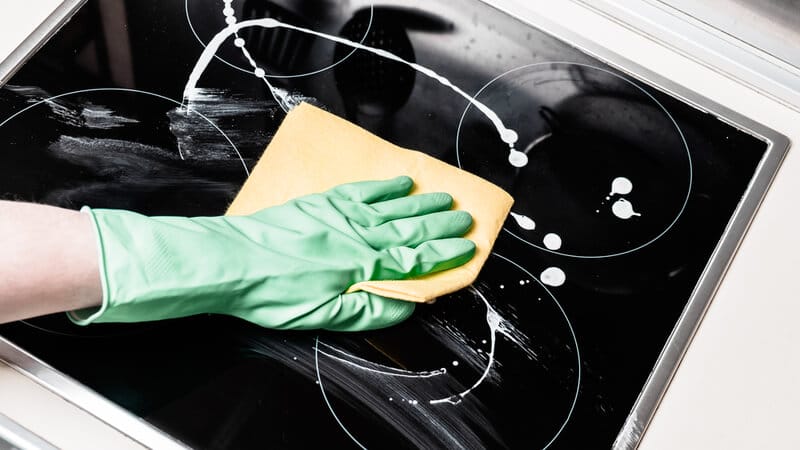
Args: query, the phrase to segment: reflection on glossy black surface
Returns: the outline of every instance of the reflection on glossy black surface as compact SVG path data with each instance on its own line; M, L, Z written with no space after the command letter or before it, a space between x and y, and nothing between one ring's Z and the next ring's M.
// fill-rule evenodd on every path
M528 155L529 163L520 169L511 165L491 123L472 107L465 112L458 137L459 166L501 185L516 198L513 212L531 217L537 225L536 230L525 230L510 219L507 229L522 240L543 249L543 236L550 231L564 238L560 253L582 257L606 256L633 251L653 241L665 233L681 215L689 195L693 176L691 158L680 129L658 101L633 82L600 68L584 64L548 63L521 67L501 76L482 89L476 98L510 119L505 125L518 131L520 138L517 147ZM627 202L638 215L614 214L613 205L621 200ZM631 182L624 193L615 191L612 183L618 177Z
M4 182L11 186L26 187L24 192L42 202L77 208L85 204L101 207L110 202L116 207L142 210L149 214L169 213L158 206L181 203L187 214L200 214L212 205L222 209L230 202L246 176L246 166L229 136L197 108L188 113L174 100L142 91L111 89L86 90L55 96L26 87L11 85L6 88L7 96L32 105L4 120L2 128L7 150L3 158L11 159L3 166L10 170ZM237 114L246 116L240 107Z
M346 101L345 105L348 116L352 117L359 113L367 115L388 116L400 109L407 101L413 89L416 73L410 66L362 51L353 55L347 64L339 64L334 69L338 88L342 96ZM414 52L405 26L395 18L399 15L395 11L378 8L376 10L366 9L356 12L341 30L341 36L357 43L362 36L361 42L365 45L386 50L409 62L415 62ZM353 51L353 48L338 44L334 53L334 60L341 60Z
M536 228L528 231L510 217L476 285L419 308L411 320L389 330L352 334L275 332L227 317L203 316L146 324L74 326L61 314L0 326L3 336L158 427L197 448L354 448L608 448L622 425L767 145L641 82L624 76L570 46L474 0L372 5L365 1L232 1L237 19L270 17L390 50L437 72L496 111L507 126L521 134L517 148L528 152L529 165L518 169L507 163L508 150L487 118L447 87L405 66L288 30L244 29L240 35L255 62L266 70L271 84L359 124L398 145L418 149L498 183L515 196L514 212L534 219ZM285 115L233 41L226 42L201 79L190 113L180 107L184 84L205 43L226 25L223 1L128 1L123 12L93 0L0 90L0 196L60 205L128 208L150 214L220 215L241 185ZM567 276L564 286L547 288L535 279L548 267L561 268ZM612 205L623 198L640 215L622 218ZM611 192L614 178L629 180L630 192ZM562 247L545 249L544 235L558 233Z

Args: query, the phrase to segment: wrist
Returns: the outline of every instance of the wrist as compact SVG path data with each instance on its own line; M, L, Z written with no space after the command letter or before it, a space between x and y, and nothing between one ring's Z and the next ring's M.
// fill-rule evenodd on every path
M91 230L86 235L91 236L92 241L88 248L94 249L93 256L87 265L92 275L86 274L92 280L87 286L86 292L79 296L80 301L70 309L67 314L70 320L79 325L87 325L103 315L108 305L108 291L106 278L103 272L104 262L104 254L97 224L94 215L89 207L85 206L80 209L80 220L84 229Z
M222 299L231 289L230 283L210 282L221 268L206 262L210 254L233 250L218 240L217 223L211 218L165 217L151 217L125 210L83 208L83 212L89 217L95 231L101 300L95 307L71 312L69 316L76 324L85 325L96 322L140 322L175 318L204 313L215 313L220 307Z

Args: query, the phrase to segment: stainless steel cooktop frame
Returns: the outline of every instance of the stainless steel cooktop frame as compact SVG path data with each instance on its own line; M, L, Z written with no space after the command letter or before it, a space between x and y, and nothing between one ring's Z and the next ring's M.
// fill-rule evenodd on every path
M10 55L4 60L0 60L0 86L4 85L24 63L42 47L47 41L52 36L62 27L87 0L62 0L62 2Z
M749 6L729 0L730 8L725 8L716 1L712 6L696 0L571 0L615 22L667 47L697 63L744 84L775 101L800 112L800 68L797 64L800 56L792 58L785 54L790 49L797 50L797 39L800 35L799 29L780 36L785 41L771 43L777 52L770 53L767 48L759 48L752 42L744 41L747 35L753 36L766 27L777 29L771 22L765 11L758 12L758 1L751 1ZM737 36L718 28L699 17L695 17L680 8L680 4L694 4L717 9L718 17L735 19L736 15L745 16L739 23L744 29Z
M481 0L556 37L601 60L633 78L644 81L741 130L749 133L763 140L768 144L768 148L702 274L689 300L658 358L638 398L629 414L612 447L616 450L637 448L704 315L726 272L754 216L773 180L790 146L788 137L776 131L742 115L639 65L607 48L601 46L536 13L532 6L513 0ZM572 0L582 4L583 0Z
M768 149L681 315L613 445L613 449L632 449L638 446L730 263L789 148L789 139L776 131L752 120L640 66L632 61L577 34L539 15L529 6L513 0L480 0L556 37L599 59L634 78L644 81L724 121L765 141L768 145ZM68 377L34 356L0 336L0 359L8 363L17 370L138 442L150 448L186 448L183 444L73 379ZM0 66L0 85L4 84L87 0L65 0Z
M75 380L67 376L26 351L0 336L0 360L6 363L19 372L116 429L133 440L148 448L169 449L188 449L189 447L171 437ZM87 0L65 0L4 60L0 61L0 87L4 84L85 4ZM7 440L14 438L15 445L19 443L34 445L38 448L48 448L44 441L14 423L13 419L4 417L0 424Z

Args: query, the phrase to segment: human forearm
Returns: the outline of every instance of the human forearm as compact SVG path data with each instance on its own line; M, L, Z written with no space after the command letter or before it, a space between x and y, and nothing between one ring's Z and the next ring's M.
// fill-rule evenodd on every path
M101 304L102 295L98 264L97 247L90 217L73 210L28 203L0 201L0 323L52 313L94 306Z

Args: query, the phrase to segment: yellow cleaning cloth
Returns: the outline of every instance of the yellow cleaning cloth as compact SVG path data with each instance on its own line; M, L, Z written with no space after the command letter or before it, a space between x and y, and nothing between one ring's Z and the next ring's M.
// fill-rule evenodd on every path
M499 187L477 176L420 152L398 147L339 117L307 103L302 103L288 113L260 160L227 210L227 215L247 215L266 207L280 204L299 196L325 191L339 184L367 180L387 179L402 175L410 176L415 184L411 194L431 192L447 192L455 198L453 208L468 211L474 218L473 226L465 236L476 243L476 254L468 263L446 271L408 280L367 281L353 285L347 292L363 290L387 297L416 302L429 302L440 296L468 286L474 281L488 256L513 202L513 198Z

